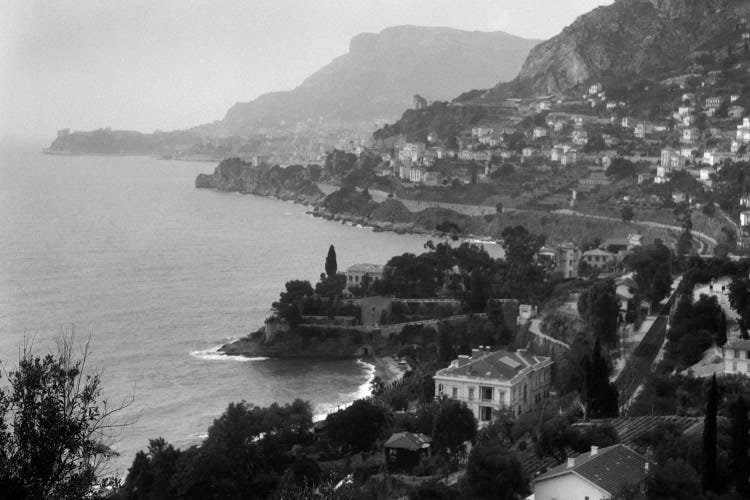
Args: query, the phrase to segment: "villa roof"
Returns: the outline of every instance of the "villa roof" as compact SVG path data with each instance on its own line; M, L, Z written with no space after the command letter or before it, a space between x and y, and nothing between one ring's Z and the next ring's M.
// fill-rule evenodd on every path
M499 380L511 380L528 368L537 366L550 361L550 358L533 355L523 351L510 352L505 350L491 352L478 350L474 350L472 356L460 356L447 367L437 372L435 376L454 376L473 377L485 379L489 378Z
M646 478L648 460L625 445L618 444L598 450L594 453L588 452L571 459L574 465L563 464L553 468L535 478L534 483L566 474L574 474L592 483L612 495L618 492L624 484L638 484Z
M429 447L431 442L431 438L421 433L399 432L391 435L384 445L384 448L393 448L404 449L412 451L417 451Z
M367 273L383 273L383 266L375 264L363 263L361 264L355 264L347 268L346 272L348 273L352 272Z
M734 349L749 350L750 350L750 340L735 340L737 341L730 342L724 345L724 348Z

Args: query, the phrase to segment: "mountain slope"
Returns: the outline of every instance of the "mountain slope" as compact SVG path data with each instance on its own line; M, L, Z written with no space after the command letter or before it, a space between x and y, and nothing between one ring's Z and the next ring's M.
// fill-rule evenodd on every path
M248 132L259 127L278 125L281 121L294 122L321 118L351 122L395 118L407 107L411 106L414 93L431 100L448 99L467 89L486 88L500 80L507 80L515 76L529 51L539 41L520 38L501 32L469 32L446 28L400 26L385 29L378 34L366 33L353 37L348 53L339 57L304 81L301 85L291 91L266 94L250 102L235 104L227 113L220 126L221 133L227 135Z
M750 3L746 0L617 0L612 5L597 8L582 16L556 36L534 47L525 61L517 78L509 84L500 83L485 97L497 97L509 91L516 94L542 94L564 91L592 79L613 80L631 80L644 75L650 76L685 67L688 56L699 47L729 30L734 30L747 14Z

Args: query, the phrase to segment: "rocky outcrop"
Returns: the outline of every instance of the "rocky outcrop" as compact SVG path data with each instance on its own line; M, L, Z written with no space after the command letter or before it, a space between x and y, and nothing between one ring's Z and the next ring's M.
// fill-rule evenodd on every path
M355 329L298 326L275 331L272 336L268 337L263 329L235 342L222 346L219 351L228 355L252 357L290 358L355 358L365 356L378 355L386 353L387 341L376 331L363 331Z
M563 91L595 79L615 82L620 84L640 78L646 78L683 68L687 65L689 55L701 46L735 28L740 19L747 15L748 2L737 0L617 0L614 4L598 8L581 16L559 34L532 49L515 81L505 84L501 83L484 97L512 94L544 94Z
M296 201L301 203L312 204L321 200L324 196L316 184L309 179L309 171L304 167L297 165L284 168L277 166L261 165L256 167L237 158L223 160L215 169L213 174L200 174L196 179L195 188L207 188L251 194L276 197L280 199Z

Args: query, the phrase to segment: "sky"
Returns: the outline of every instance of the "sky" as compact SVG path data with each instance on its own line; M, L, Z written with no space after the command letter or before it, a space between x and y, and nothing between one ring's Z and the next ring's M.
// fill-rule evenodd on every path
M348 50L349 39L361 32L376 32L395 25L446 26L464 30L503 31L526 38L546 39L555 35L578 16L598 6L612 4L612 0L168 0L3 0L0 18L0 139L19 138L53 139L56 129L89 130L107 126L145 132L180 129L221 119L232 104L251 100L265 92L292 89L309 75Z

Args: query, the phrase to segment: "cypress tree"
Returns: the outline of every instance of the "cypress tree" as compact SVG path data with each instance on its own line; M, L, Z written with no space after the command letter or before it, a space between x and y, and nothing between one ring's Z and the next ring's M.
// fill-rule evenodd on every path
M724 345L727 341L727 329L726 316L724 312L722 311L719 318L718 329L716 336L716 344L720 347Z
M600 337L596 336L590 362L587 367L588 371L588 375L586 380L587 418L601 418L616 417L618 413L618 392L614 384L610 383L609 378L609 368L606 360L601 351L601 344Z
M330 277L336 275L337 271L337 261L335 249L333 245L330 245L328 253L326 258L325 265L325 270L326 274Z
M702 460L703 472L703 490L708 491L717 492L718 488L717 481L717 421L718 399L718 387L715 374L711 381L707 397L706 410L704 419L703 440Z
M744 399L740 394L734 406L734 415L732 433L732 458L736 490L738 494L743 497L750 497L750 461L748 458L748 450L750 447L750 421L748 418L748 409Z

